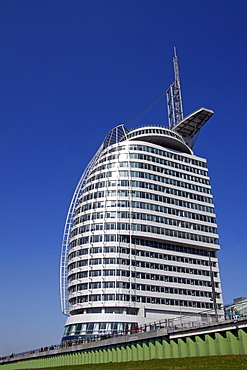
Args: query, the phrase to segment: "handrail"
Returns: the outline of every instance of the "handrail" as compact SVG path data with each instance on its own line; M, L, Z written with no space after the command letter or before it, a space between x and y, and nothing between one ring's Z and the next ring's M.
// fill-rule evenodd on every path
M172 319L161 320L156 322L152 322L126 331L121 331L111 334L103 333L100 335L96 335L90 338L85 339L69 340L63 342L59 344L44 347L15 354L13 352L11 355L5 356L0 358L0 363L3 363L11 361L16 358L25 357L29 356L33 354L40 354L44 352L63 349L68 347L72 347L77 345L81 345L89 343L101 341L102 340L125 335L135 335L139 333L147 332L160 329L167 329L167 332L170 336L172 333L188 331L188 330L200 328L201 329L210 326L226 324L230 322L237 323L246 320L247 316L242 316L238 318L237 322L229 319L223 319L218 322L217 321L213 310L209 310L197 314L197 320L191 320L196 318L195 316L191 317L192 316L183 315L176 317Z

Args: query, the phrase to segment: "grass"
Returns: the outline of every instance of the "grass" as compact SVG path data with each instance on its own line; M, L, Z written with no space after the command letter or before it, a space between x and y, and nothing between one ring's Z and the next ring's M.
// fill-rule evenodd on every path
M184 358L172 359L158 359L142 361L138 361L115 363L98 364L66 366L58 367L46 368L46 370L218 370L222 369L226 370L243 369L241 370L247 369L247 355L230 355L226 356L197 357Z

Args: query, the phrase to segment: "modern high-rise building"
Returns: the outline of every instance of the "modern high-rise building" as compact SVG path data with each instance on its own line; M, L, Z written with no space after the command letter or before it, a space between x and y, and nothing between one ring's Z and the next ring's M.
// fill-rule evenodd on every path
M184 118L183 116L177 59L176 54L174 59L175 81L167 91L169 127L154 125L147 125L129 130L123 125L119 125L110 131L83 173L72 199L65 226L61 258L61 299L63 312L69 315L66 322L63 340L74 339L124 332L141 325L160 320L170 319L182 315L196 316L200 312L211 311L218 316L222 311L222 296L217 255L219 247L216 221L209 176L205 159L195 155L192 149L195 137L201 128L214 113L209 109L201 108Z

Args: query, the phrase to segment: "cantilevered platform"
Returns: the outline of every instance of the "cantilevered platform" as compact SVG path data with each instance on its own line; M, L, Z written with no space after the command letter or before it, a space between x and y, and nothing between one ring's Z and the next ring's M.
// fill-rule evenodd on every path
M187 116L174 126L173 126L172 130L175 131L181 135L186 138L190 138L192 139L199 131L202 127L211 117L214 113L212 110L205 108L202 107Z

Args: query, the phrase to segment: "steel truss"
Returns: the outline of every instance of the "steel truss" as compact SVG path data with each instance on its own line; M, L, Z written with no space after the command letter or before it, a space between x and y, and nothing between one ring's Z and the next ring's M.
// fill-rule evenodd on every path
M178 63L178 59L176 54L176 50L174 47L174 56L173 60L174 68L175 81L170 86L166 92L167 102L168 116L168 120L169 128L171 129L183 119L183 112L182 101L180 83L179 72Z
M62 311L65 315L69 315L69 304L68 279L67 281L68 272L67 268L68 264L68 258L70 235L71 229L78 201L82 193L84 187L90 174L96 163L99 159L103 150L109 146L119 142L123 138L125 137L128 132L123 123L112 129L106 136L103 142L87 166L82 175L78 183L72 198L67 215L64 228L62 243L60 262L60 295L61 307Z

